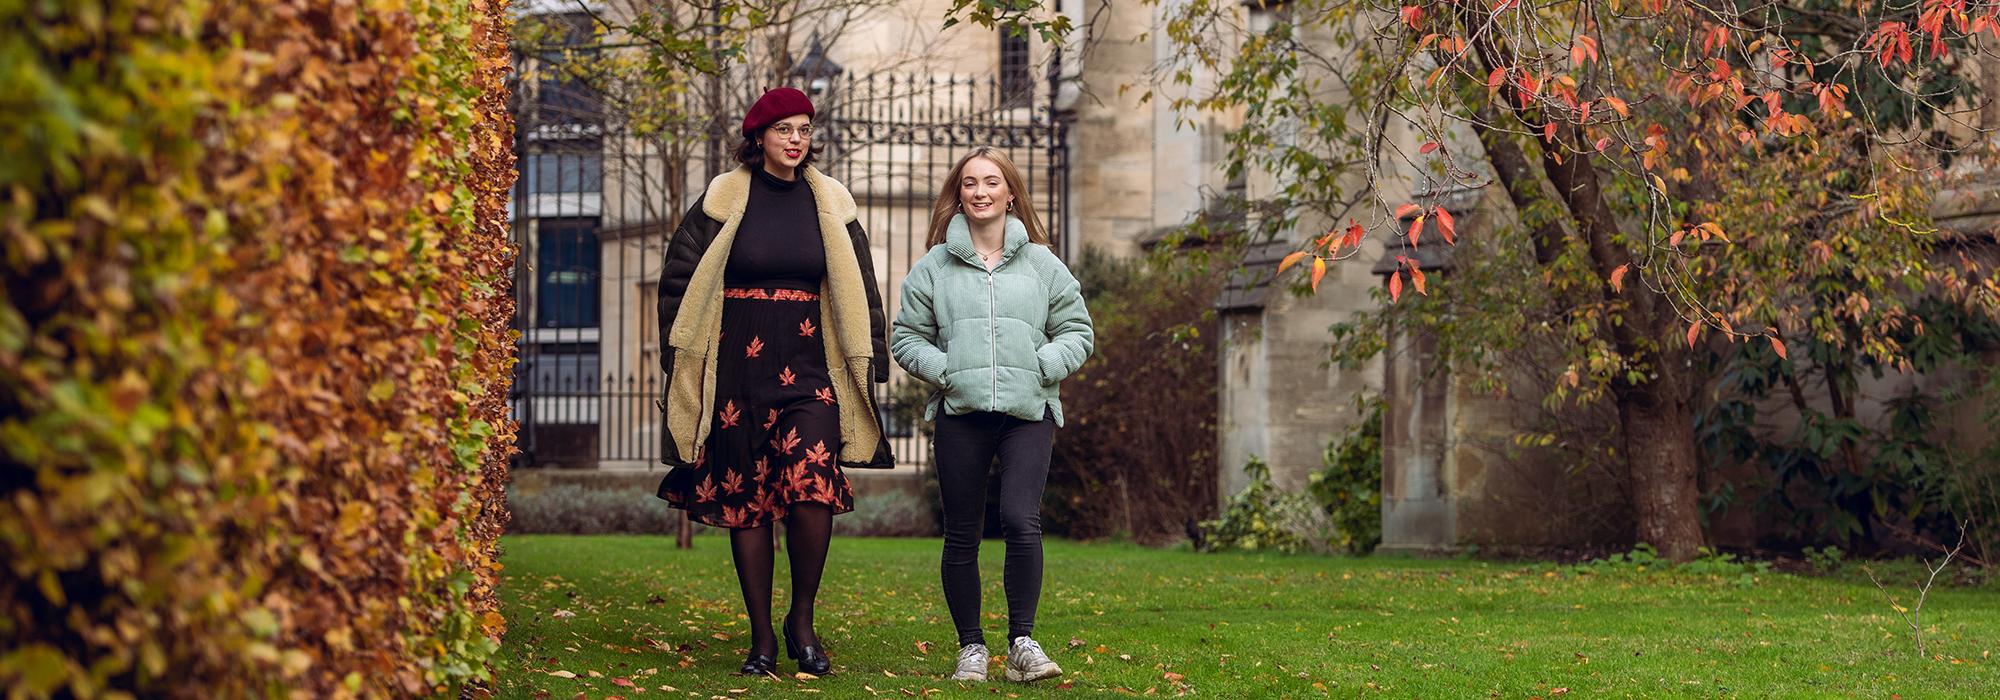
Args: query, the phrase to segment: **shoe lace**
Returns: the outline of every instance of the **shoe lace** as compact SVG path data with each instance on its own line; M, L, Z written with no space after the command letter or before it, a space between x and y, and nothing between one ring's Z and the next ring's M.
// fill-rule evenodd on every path
M1027 655L1046 656L1038 642L1031 638L1023 637L1016 642L1016 655Z

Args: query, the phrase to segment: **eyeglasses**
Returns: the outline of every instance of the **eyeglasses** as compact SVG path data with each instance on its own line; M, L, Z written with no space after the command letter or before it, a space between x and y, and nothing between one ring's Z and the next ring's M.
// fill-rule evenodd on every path
M770 130L781 138L788 138L792 136L795 131L802 138L811 138L814 129L811 124L800 125L795 128L790 124L778 124L771 127Z

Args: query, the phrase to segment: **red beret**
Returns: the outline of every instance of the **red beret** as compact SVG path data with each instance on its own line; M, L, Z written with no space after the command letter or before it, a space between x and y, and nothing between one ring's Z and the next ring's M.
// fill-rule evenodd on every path
M781 87L766 91L749 110L742 123L742 133L747 136L780 120L796 115L803 114L809 117L815 116L815 110L807 95L798 89L789 87Z

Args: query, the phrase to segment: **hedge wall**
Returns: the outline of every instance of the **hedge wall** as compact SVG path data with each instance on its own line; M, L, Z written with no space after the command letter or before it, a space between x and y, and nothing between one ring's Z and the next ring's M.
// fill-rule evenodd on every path
M513 178L505 90L507 23L503 0L311 0L66 0L0 3L0 251L7 275L0 301L0 549L10 570L0 585L0 685L21 696L319 697L443 695L482 682L502 628L493 594L510 428L504 403L511 362L505 196Z

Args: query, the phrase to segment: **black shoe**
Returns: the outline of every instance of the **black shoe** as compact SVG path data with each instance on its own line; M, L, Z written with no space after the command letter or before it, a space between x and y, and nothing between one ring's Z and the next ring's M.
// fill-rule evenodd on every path
M784 630L784 637L788 656L798 662L799 670L816 676L829 675L831 667L829 659L818 645L802 645L793 639L791 630L790 617L788 616Z
M773 674L778 663L772 656L753 652L747 656L737 674L745 676L763 676Z

